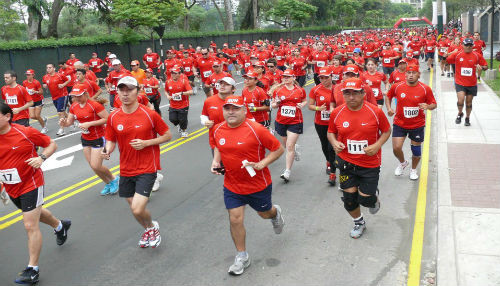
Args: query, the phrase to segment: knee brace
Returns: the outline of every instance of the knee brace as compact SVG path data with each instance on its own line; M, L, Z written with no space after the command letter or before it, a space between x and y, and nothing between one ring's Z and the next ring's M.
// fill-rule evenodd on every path
M411 145L411 149L413 156L418 157L422 156L421 155L421 145Z
M343 195L342 200L344 203L344 208L349 212L354 210L358 208L359 207L358 198L358 193L350 193L343 191Z
M368 208L372 208L374 207L376 202L377 202L377 196L373 195L369 196L361 196L361 194L358 198L358 202L363 206Z
M467 110L468 109L472 109L472 104L468 105L466 105Z
M461 105L458 101L457 103L457 107L463 107L464 106L463 102Z

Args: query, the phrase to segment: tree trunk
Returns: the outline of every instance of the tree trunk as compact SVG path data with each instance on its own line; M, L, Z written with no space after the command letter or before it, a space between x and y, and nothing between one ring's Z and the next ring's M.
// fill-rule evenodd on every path
M212 0L212 2L218 13L222 21L224 26L224 30L227 31L228 29L227 20L222 13L215 0Z
M258 17L258 0L252 0L252 4L253 18L253 29L257 29L259 28Z
M57 25L58 25L59 16L64 6L64 0L54 0L51 9L49 16L49 23L47 35L47 38L52 38L50 37L58 38L58 29Z
M39 20L36 14L31 12L28 9L28 32L29 40L37 40L39 35Z
M230 31L234 31L234 26L232 10L231 0L224 0L225 11L226 13L227 22L228 30Z
M185 31L189 31L190 28L189 23L189 16L187 12L184 16L184 25L183 30Z

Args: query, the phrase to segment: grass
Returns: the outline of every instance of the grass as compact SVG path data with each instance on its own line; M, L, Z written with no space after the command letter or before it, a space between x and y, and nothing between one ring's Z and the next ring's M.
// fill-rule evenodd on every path
M498 78L497 79L491 80L485 80L485 83L487 83L497 95L498 96L500 97L500 79ZM494 70L498 70L499 68L500 62L495 60L494 60L493 64L493 68ZM490 59L486 60L488 63L488 68L490 65ZM498 77L498 75L496 76Z

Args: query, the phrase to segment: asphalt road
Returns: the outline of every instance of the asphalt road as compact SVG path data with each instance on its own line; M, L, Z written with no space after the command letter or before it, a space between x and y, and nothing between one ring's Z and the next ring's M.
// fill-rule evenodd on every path
M158 249L141 249L136 246L143 230L132 216L125 201L117 196L99 196L103 183L90 178L94 176L81 151L59 156L59 161L75 156L68 166L46 171L46 205L59 218L72 219L72 225L67 242L61 247L56 245L52 229L45 225L41 225L44 241L40 262L40 285L232 285L355 285L405 285L411 249L418 182L409 181L408 174L396 178L393 173L398 161L393 157L390 139L383 147L383 161L379 184L381 204L381 211L373 216L364 208L367 229L361 239L354 240L348 236L353 222L343 207L339 189L328 185L324 160L313 124L313 111L304 110L304 133L297 142L302 146L302 160L293 164L291 181L285 185L279 177L284 167L285 155L270 167L273 180L273 201L281 205L286 222L283 234L275 235L270 222L263 220L249 207L246 212L247 248L253 263L241 277L228 276L227 269L234 259L235 251L229 232L228 214L224 207L222 192L223 177L212 175L209 171L211 160L207 131L201 129L199 117L205 96L200 94L192 97L189 115L189 131L193 132L187 140L179 138L176 130L172 130L174 143L168 143L161 156L162 172L165 176L160 190L152 195L149 205L153 218L159 221L162 243ZM28 257L25 232L19 214L5 217L17 209L11 204L0 209L0 243L0 285L11 285L17 273L25 267ZM436 241L436 188L435 141L431 140L431 147L422 273L434 272ZM75 134L57 139L58 150L78 150L79 135ZM50 136L55 137L57 118L49 120ZM105 164L110 168L118 165L118 152ZM429 82L429 72L422 72L422 81ZM408 141L404 148L406 156L411 155ZM163 117L168 120L167 107L163 107ZM17 219L10 227L4 224ZM54 115L53 106L46 109ZM237 95L243 86L239 83ZM305 87L308 92L313 83ZM236 82L243 82L238 76Z

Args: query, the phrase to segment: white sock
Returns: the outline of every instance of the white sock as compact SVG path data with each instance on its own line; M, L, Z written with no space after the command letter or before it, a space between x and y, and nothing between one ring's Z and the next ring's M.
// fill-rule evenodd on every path
M38 272L39 270L39 266L35 266L29 265L27 266L30 267L34 269L34 270Z
M241 251L243 252L239 252L238 251L237 256L244 258L247 258L248 257L248 253L245 251Z
M62 228L62 223L60 220L59 223L57 227L56 226L55 231L57 231L57 232L61 230Z

